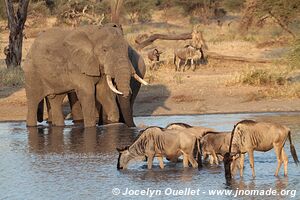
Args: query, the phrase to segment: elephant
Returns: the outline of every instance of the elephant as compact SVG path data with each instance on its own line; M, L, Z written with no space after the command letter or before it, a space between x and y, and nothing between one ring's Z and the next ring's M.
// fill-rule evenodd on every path
M44 98L47 97L52 110L52 121L53 125L64 126L64 119L62 115L61 106L62 101L66 93L72 92L76 92L79 101L82 109L83 118L85 127L91 127L96 125L96 98L100 103L101 95L101 84L105 83L112 92L117 94L126 100L131 96L131 76L142 83L146 84L145 80L138 76L131 63L128 56L128 50L129 46L123 35L122 31L115 26L104 26L102 27L90 25L77 28L73 30L69 29L53 28L41 34L34 42L28 54L23 68L25 76L25 88L28 106L27 121L27 126L37 126L37 119L41 120L40 115L39 108ZM105 107L103 107L106 113L109 113Z
M97 96L99 96L97 108L99 118L98 125L107 124L121 122L125 123L128 127L135 127L135 124L133 120L133 104L141 86L140 82L146 85L149 84L143 80L138 80L132 77L130 83L130 88L132 93L127 97L115 94L109 87L105 79L101 79L97 85ZM131 63L138 76L144 78L146 71L146 66L143 57L133 48L129 44L128 49L128 56ZM77 123L83 121L82 109L75 92L70 92L72 93L68 93L68 97L71 109L72 116L73 122ZM118 25L110 23L103 26L109 26L119 28L122 32L122 28ZM51 107L48 103L48 112L54 113L58 111L51 112ZM60 105L55 106L61 106L62 99L65 97L62 97L61 100L56 102ZM49 114L49 115L51 119L51 114Z

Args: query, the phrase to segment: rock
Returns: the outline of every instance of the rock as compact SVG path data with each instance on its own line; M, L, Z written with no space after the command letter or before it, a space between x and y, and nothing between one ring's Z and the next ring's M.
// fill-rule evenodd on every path
M292 73L287 76L287 80L292 83L295 83L300 82L300 70L298 70Z

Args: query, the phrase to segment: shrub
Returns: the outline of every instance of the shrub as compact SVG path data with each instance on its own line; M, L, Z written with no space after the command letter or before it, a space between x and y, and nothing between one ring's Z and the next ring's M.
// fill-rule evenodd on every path
M289 61L293 68L300 69L300 39L297 39L292 46L292 50L290 52L288 57L289 59Z
M286 79L287 72L273 72L265 70L259 69L253 69L249 71L247 71L239 76L238 81L239 82L245 84L257 86L276 85L283 85L287 82Z
M20 68L14 68L10 69L2 68L0 70L0 86L23 86L25 81L24 74L23 70Z

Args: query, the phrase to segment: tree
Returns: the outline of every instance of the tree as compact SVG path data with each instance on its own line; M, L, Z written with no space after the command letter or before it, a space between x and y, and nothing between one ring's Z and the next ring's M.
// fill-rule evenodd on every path
M25 23L26 22L28 5L29 4L29 0L19 0L18 4L17 5L17 11L16 13L14 8L13 1L14 0L5 0L7 16L8 20L8 26L10 31L9 38L9 44L6 51L6 57L5 61L8 68L17 67L21 65L22 55L22 54L23 32Z
M200 18L203 22L207 22L209 20L207 19L218 17L217 15L221 10L221 12L225 12L225 10L221 9L220 8L222 1L222 0L176 0L177 4L183 8L184 12L192 17L196 17Z
M277 24L284 30L288 33L295 38L295 34L290 30L289 26L294 20L298 15L300 11L300 0L287 0L289 1L283 0L248 0L247 5L244 10L244 14L242 18L240 26L241 26L241 30L246 30L252 25L254 21L260 22L268 18L272 19Z
M124 7L130 18L130 22L133 23L137 21L143 22L151 20L151 16L150 12L154 3L152 0L142 0L144 1L136 0L126 0L124 4Z
M120 24L120 15L123 4L123 0L111 0L111 22L115 23Z

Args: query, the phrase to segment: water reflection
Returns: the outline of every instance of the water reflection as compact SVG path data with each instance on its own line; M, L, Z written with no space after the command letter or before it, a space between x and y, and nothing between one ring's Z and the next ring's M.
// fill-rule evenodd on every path
M131 144L138 133L138 129L132 129L120 124L85 129L79 126L53 127L45 127L26 128L25 123L0 123L0 199L48 199L134 199L134 197L112 196L112 188L119 187L123 192L125 188L134 189L148 189L146 188L165 190L166 188L179 189L192 188L207 192L198 196L185 196L181 199L232 199L232 196L216 196L212 197L207 194L210 190L227 189L238 190L267 190L271 188L278 191L285 190L294 190L300 187L300 177L299 168L293 163L288 144L286 148L289 158L288 177L284 177L281 170L279 179L273 176L277 165L274 151L262 153L255 153L255 166L258 176L252 180L248 157L245 161L244 178L234 177L230 185L226 185L223 166L211 166L207 163L200 171L196 169L183 169L182 163L174 164L165 160L165 169L160 170L157 159L152 170L148 170L145 162L137 162L130 165L128 170L120 171L116 169L118 154L115 148ZM291 128L293 141L299 156L300 152L300 113L279 114L210 115L142 117L134 118L138 124L166 126L170 122L179 121L197 125L208 126L221 131L230 130L237 121L247 118L260 120L264 119L277 122L286 125ZM239 196L239 199L273 199L290 199L290 196ZM181 197L167 196L162 196L158 199L172 199ZM294 199L299 199L298 193Z
M66 128L62 127L28 127L28 142L31 152L34 152L40 154L54 153L61 154L69 152L76 153L88 154L93 153L99 153L103 154L108 153L115 151L116 147L130 144L133 140L138 132L136 129L128 128L122 124L117 124L101 127L84 128L82 127L70 127Z

